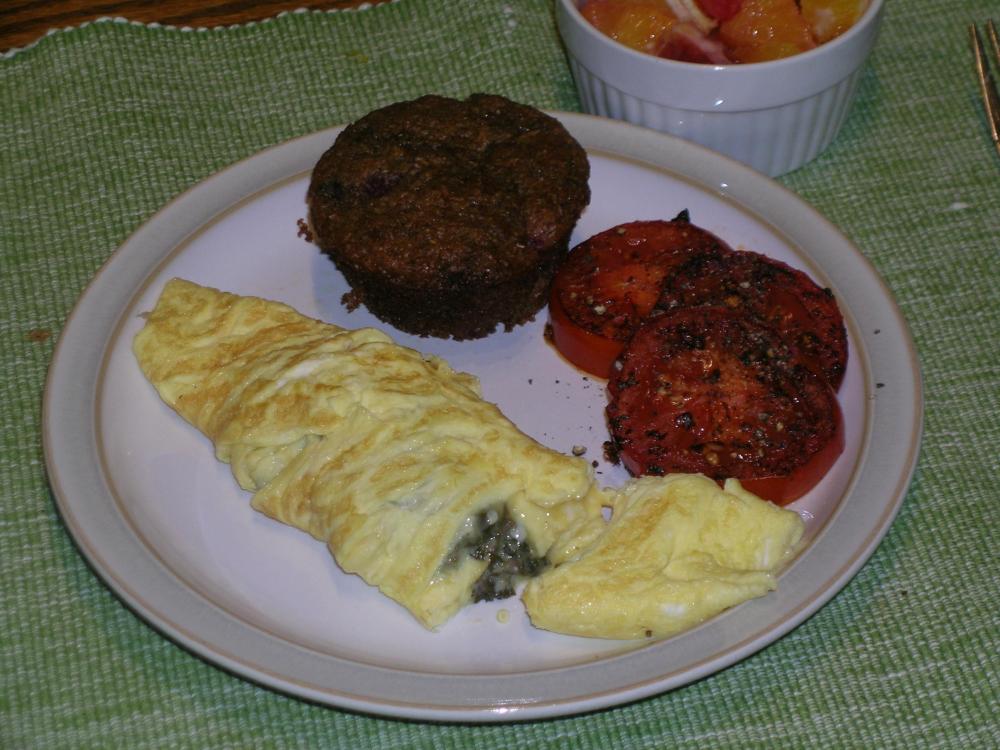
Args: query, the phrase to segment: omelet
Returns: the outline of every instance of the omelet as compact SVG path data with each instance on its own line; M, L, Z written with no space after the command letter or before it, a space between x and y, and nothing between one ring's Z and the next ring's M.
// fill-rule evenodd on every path
M169 406L213 441L217 458L227 463L255 509L324 541L342 570L356 574L408 609L423 626L435 630L472 601L508 597L527 578L522 598L533 625L560 633L615 639L661 637L676 633L743 601L774 589L775 575L802 536L803 524L798 515L759 499L731 480L723 488L700 474L634 478L618 489L599 487L587 461L548 449L519 431L494 405L484 400L476 377L453 370L444 360L399 345L375 328L349 330L306 317L286 305L253 297L242 297L177 279L169 281L132 345L141 370Z
M776 587L775 572L790 559L805 527L797 513L771 504L742 489L738 481L728 480L723 488L703 475L675 475L634 479L606 498L613 511L609 524L595 537L590 537L572 558L530 580L521 596L533 626L565 634L614 639L660 638L683 631L745 600L764 595Z
M251 507L324 541L342 570L356 574L408 609L425 628L436 629L471 601L513 595L517 582L571 556L604 528L601 507L605 500L587 461L550 450L519 431L495 406L482 398L477 378L454 370L443 360L399 345L375 328L349 330L305 317L286 305L252 297L241 297L175 278L168 282L132 346L142 371L168 405L213 441L217 459L229 463L239 486L252 493Z

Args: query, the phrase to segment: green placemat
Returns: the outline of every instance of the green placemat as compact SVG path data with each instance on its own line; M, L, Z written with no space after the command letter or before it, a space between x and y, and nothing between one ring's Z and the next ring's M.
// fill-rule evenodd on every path
M379 105L429 92L460 96L483 89L543 107L571 110L579 108L547 0L403 0L359 11L292 14L241 28L194 32L108 21L54 34L0 60L0 358L0 748L289 747L385 748L672 747L1000 747L1000 611L996 476L1000 467L1000 162L991 151L970 65L965 23L997 12L996 0L889 0L880 42L864 77L856 109L834 146L816 162L781 180L837 223L874 262L899 300L921 354L927 403L924 448L917 477L894 527L869 563L837 597L797 630L737 666L666 695L582 717L504 726L444 726L378 719L316 706L263 689L203 662L144 625L105 588L78 555L56 511L45 477L40 437L40 402L46 368L65 316L94 273L128 234L170 198L216 170L269 145L353 118Z

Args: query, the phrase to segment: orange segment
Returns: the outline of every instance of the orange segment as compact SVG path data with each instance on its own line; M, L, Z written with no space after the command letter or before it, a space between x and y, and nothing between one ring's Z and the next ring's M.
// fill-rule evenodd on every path
M676 22L676 17L660 2L649 1L637 2L629 0L590 0L580 9L583 16L601 32L622 44L637 50L655 55L659 52L670 29Z
M857 22L868 6L868 0L800 0L801 13L803 18L809 26L817 43L823 43L829 41L844 32Z
M745 0L739 12L720 26L719 37L729 50L732 58L741 63L761 62L790 56L816 47L810 28L800 13L795 0Z

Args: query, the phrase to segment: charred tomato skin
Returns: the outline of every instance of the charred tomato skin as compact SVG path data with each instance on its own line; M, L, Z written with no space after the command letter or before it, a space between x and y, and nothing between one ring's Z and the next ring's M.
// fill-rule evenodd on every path
M631 474L701 473L719 481L729 477L745 480L787 476L806 463L832 441L837 431L837 398L828 384L803 365L800 353L769 325L726 307L683 308L652 316L634 335L617 360L608 386L609 400L606 412L613 445Z
M559 353L572 364L590 374L606 379L610 377L612 364L621 352L625 342L616 339L603 337L573 323L566 312L558 295L554 289L550 292L549 305L549 319L552 342Z
M755 252L746 250L727 254L704 252L695 253L674 267L662 284L656 309L669 312L680 308L705 305L725 307L759 319L777 330L796 347L804 363L837 390L845 375L848 352L846 330L842 314L831 291L820 287L807 274L784 263Z
M574 247L558 268L550 292L550 317L556 346L567 359L592 374L607 378L616 355L657 304L664 280L678 264L694 254L728 254L734 252L726 243L711 233L690 223L686 210L673 220L636 221L618 225L597 234ZM589 347L590 351L582 355L576 353Z
M842 412L837 404L835 417L836 427L833 436L827 444L800 466L787 475L762 477L757 479L745 479L740 483L747 491L780 505L786 505L804 496L823 479L845 449L845 430Z

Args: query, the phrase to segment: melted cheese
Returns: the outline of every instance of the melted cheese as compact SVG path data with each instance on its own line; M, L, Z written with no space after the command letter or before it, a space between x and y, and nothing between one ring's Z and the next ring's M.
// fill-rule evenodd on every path
M731 479L724 489L700 474L632 479L608 499L614 509L611 521L599 535L584 543L574 557L529 582L522 597L534 626L566 634L621 639L667 636L679 632L747 599L762 596L776 587L774 572L785 562L801 536L804 524L797 514L757 498Z
M594 486L591 467L583 460L551 451L522 433L494 406L481 398L477 379L451 369L445 361L398 345L375 329L347 330L305 317L285 305L251 297L240 297L175 279L169 282L132 346L141 368L165 402L213 441L218 459L229 463L240 486L253 493L252 507L325 542L339 564L405 606L428 629L442 624L470 600L470 590L487 563L468 556L449 563L449 556L475 516L503 506L524 532L533 553L556 561L566 558L603 523L599 510L604 495Z

